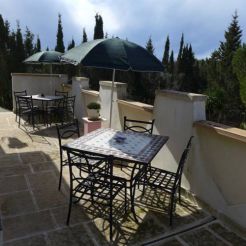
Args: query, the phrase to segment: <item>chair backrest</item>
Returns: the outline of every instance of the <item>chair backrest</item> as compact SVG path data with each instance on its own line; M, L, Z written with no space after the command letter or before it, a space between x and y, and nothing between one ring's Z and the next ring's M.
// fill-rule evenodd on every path
M16 98L17 100L17 104L20 111L23 110L29 110L27 109L32 110L33 108L33 103L32 96L18 96L17 94Z
M68 97L68 92L59 91L55 90L55 95L58 96Z
M125 116L124 119L124 131L129 130L135 132L145 133L152 134L153 130L154 122L155 121L154 119L151 121L145 121L129 119Z
M105 175L110 178L110 176L113 177L113 164L112 166L113 161L113 157L111 156L106 156L89 152L80 150L78 151L70 149L67 149L68 160L69 166L71 172L69 173L74 177L79 174L80 177L82 177L82 173L84 170L86 174L90 173L91 177L95 176L98 172L98 169L94 169L95 163L100 163L100 165L104 165L104 169L100 168L100 175L106 174ZM80 172L74 171L78 168Z
M21 91L14 91L14 97L16 105L16 107L18 102L17 101L17 96L26 96L27 95L27 91L25 90Z
M67 139L73 136L75 136L80 137L79 124L77 119L74 119L73 122L68 123L64 125L56 125L57 132L58 138L59 143L60 151L61 152L62 139Z
M181 156L181 158L179 162L179 164L177 169L175 178L174 189L176 189L181 181L184 165L187 159L189 151L190 151L192 142L193 136L191 136L186 146L186 147Z
M74 115L75 99L76 96L70 96L72 97L67 97L65 100L65 106L67 111L72 117L73 119Z

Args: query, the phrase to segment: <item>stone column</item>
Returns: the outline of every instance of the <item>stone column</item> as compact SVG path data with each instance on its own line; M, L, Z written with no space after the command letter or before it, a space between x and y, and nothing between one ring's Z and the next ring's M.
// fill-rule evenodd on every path
M71 96L76 96L75 103L75 117L79 120L77 121L82 122L82 118L86 116L86 105L84 105L84 101L82 98L81 93L81 89L85 89L89 88L89 79L84 77L73 77L72 80L72 85Z
M194 135L193 128L193 122L200 120L206 120L205 109L206 96L205 95L172 91L167 90L157 91L154 106L154 115L155 123L154 134L157 134L169 136L169 139L166 145L160 152L154 162L154 165L164 168L169 170L176 171L178 163L180 159L182 153L187 143L190 136ZM184 187L189 188L188 181L184 177ZM194 145L197 140L194 139Z
M117 100L120 99L125 99L127 94L127 83L116 82L114 83L113 94L113 98L112 119L112 125L111 127L115 129L121 129L119 112ZM103 124L109 125L110 109L111 96L112 82L110 81L100 81L100 90L99 90L101 102L102 109L101 110L101 114L104 119L105 117L107 121Z

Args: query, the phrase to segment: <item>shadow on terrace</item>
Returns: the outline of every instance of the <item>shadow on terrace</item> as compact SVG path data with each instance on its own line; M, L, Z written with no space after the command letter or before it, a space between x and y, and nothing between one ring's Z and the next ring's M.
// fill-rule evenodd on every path
M109 225L106 219L108 214L103 205L99 205L83 202L72 207L72 213L69 228L65 224L68 206L68 169L65 168L63 178L61 191L58 191L59 161L58 144L54 127L33 132L29 131L28 127L19 129L12 113L0 113L0 202L2 230L2 241L4 246L35 245L109 245ZM168 226L167 200L165 194L147 189L143 197L139 190L136 200L136 209L139 223L135 222L131 213L124 214L123 203L120 196L114 204L114 244L119 245L205 245L214 245L218 243L224 243L226 239L222 239L220 233L227 231L220 223L199 207L194 199L183 194L182 205L177 204L173 227ZM238 241L243 240L232 234ZM159 243L159 238L166 238Z

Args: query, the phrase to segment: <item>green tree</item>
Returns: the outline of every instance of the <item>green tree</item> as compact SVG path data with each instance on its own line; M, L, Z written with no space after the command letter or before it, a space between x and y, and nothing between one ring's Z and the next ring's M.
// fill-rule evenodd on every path
M7 43L7 36L6 29L4 21L2 17L2 15L0 15L0 49L4 52L6 51Z
M150 36L146 44L146 49L150 54L154 54L154 48L152 42L151 36Z
M87 34L85 28L83 28L83 36L82 43L84 43L88 41Z
M65 49L64 43L63 40L63 30L61 18L61 14L58 14L58 23L57 36L56 34L57 40L55 50L56 51L64 53Z
M170 42L169 37L168 35L165 43L164 56L163 54L162 64L167 68L168 68L169 60L169 56Z
M174 72L174 53L172 49L170 56L170 58L168 68L168 72L172 74L173 76Z
M246 108L246 44L244 44L243 47L240 48L236 51L232 61L233 67L233 71L235 72L240 83L240 96L243 103Z
M73 38L72 39L71 41L68 45L67 50L69 50L75 47L75 42Z
M23 72L24 68L23 63L24 58L25 60L25 49L24 45L23 38L19 22L17 22L16 40L16 46L14 52L14 54L16 58L15 70L12 72Z
M224 120L232 122L239 121L239 117L242 106L240 94L240 85L237 76L233 70L232 61L234 55L238 48L240 48L241 44L242 31L239 25L237 12L236 11L232 18L232 20L228 28L225 32L225 41L221 42L218 51L214 52L214 56L216 57L217 63L218 73L217 77L219 77L219 86L223 88L225 94L224 98L227 100L223 103L225 104L225 109Z
M34 34L32 33L31 32L27 26L26 29L24 44L25 52L25 57L27 57L31 56L34 52L34 47L33 42L34 38Z
M181 59L183 54L184 42L184 35L182 32L181 41L180 39L180 44L179 51L177 59L177 71L180 72L182 71L182 63Z
M41 50L41 42L39 36L37 36L37 39L34 50L36 52L40 52Z
M96 39L100 39L104 38L103 25L103 20L101 16L100 14L99 16L98 12L95 17L95 20L96 24L95 22L94 33L94 40Z

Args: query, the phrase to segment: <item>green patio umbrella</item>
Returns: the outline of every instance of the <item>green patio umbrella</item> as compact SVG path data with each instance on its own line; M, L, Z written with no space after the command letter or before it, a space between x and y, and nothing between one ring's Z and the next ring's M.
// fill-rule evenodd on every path
M163 72L164 68L162 64L154 55L150 54L147 50L140 46L134 43L118 38L112 38L110 39L99 39L84 43L78 46L71 49L61 56L61 61L69 63L76 65L81 64L84 66L89 67L111 69L113 70L112 83L111 97L110 114L110 121L109 126L111 127L112 114L113 92L115 78L115 74L116 70L146 72Z
M63 53L55 51L40 51L42 52L38 52L27 58L23 61L23 63L28 64L48 64L50 67L50 73L52 76L53 71L52 70L52 65L59 64L60 64L60 57ZM53 89L52 86L52 78L50 77L51 90Z

